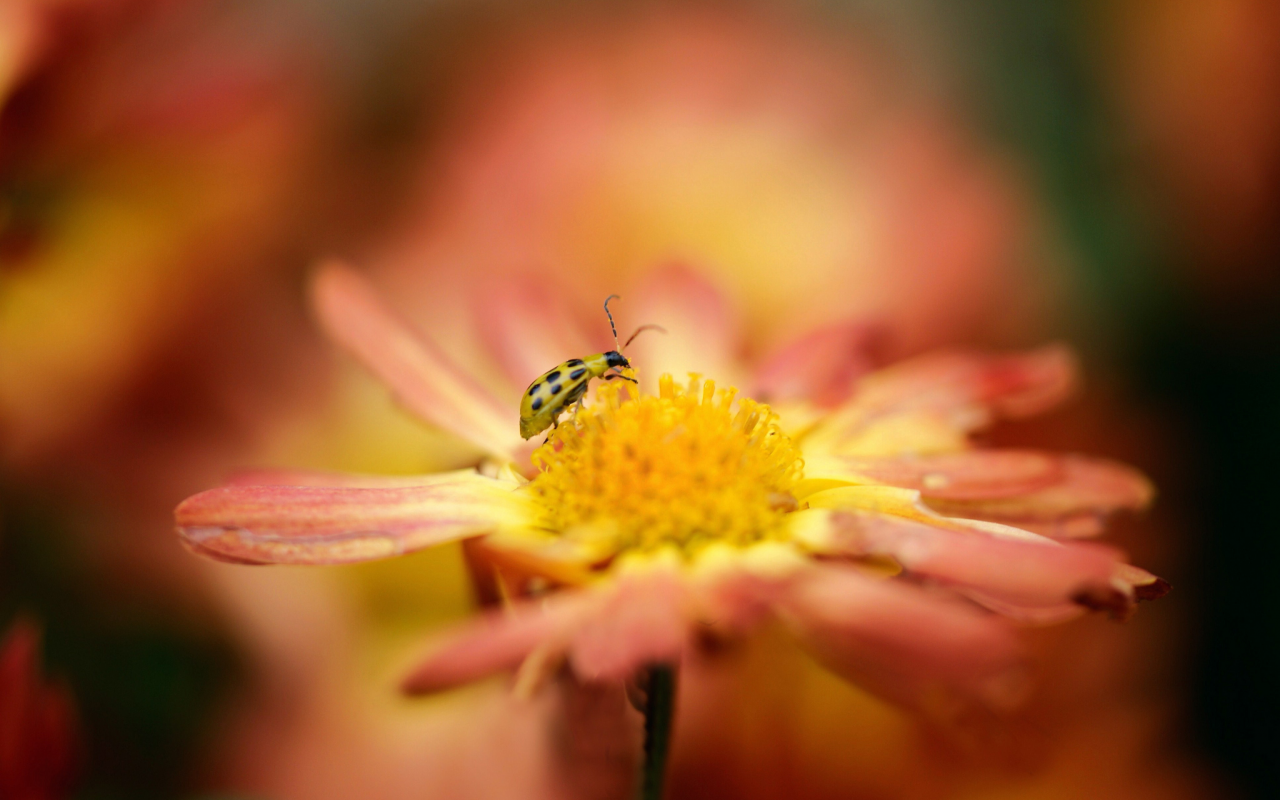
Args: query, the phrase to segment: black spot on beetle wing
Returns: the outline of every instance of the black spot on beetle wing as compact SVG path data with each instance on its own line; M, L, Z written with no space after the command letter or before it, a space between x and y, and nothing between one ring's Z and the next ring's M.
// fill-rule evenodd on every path
M586 363L581 359L572 359L566 362L565 366L572 367L582 366Z
M559 384L552 384L550 387L550 391L552 395L557 395L561 392L563 387Z
M538 411L542 407L543 403L542 398L537 398L532 402L531 407L533 411Z
M572 371L568 377L572 380L577 380L581 378L588 371L584 368L583 368Z
M553 382L559 379L561 374L560 370L556 370L549 373L544 377L547 382Z
M532 397L536 394L541 387L541 383L536 382L530 386L528 390L528 395Z

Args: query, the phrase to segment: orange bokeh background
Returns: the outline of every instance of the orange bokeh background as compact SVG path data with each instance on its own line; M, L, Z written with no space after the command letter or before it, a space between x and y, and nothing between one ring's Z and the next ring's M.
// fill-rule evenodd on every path
M401 474L473 464L478 453L398 411L383 388L323 340L307 309L307 275L334 253L364 268L402 313L496 384L502 366L485 356L487 316L500 292L521 291L564 306L590 331L603 323L582 310L674 263L724 290L749 353L763 354L813 325L851 320L882 328L881 362L952 344L1015 348L1063 338L1081 351L1088 386L1068 409L994 432L996 441L1099 453L1138 464L1163 488L1154 512L1119 525L1116 539L1138 562L1173 580L1175 593L1122 626L1097 618L1028 633L1038 689L1025 709L999 725L946 725L915 719L843 683L769 635L691 668L685 678L670 784L673 797L1264 797L1280 780L1261 743L1273 718L1280 604L1262 590L1275 548L1263 512L1267 445L1280 443L1267 401L1280 386L1276 256L1280 189L1280 13L1263 0L1089 3L1049 11L989 0L955 10L945 3L709 4L531 2L456 4L186 0L4 0L0 23L0 627L27 618L43 628L43 664L74 696L84 754L67 797L522 797L544 739L539 706L508 697L500 681L417 702L394 694L398 672L426 636L474 609L459 547L356 567L256 569L204 562L183 551L172 531L172 506L241 467L284 466Z

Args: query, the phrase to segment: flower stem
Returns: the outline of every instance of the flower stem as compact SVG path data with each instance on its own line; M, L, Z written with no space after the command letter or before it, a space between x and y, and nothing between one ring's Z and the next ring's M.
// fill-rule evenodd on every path
M644 713L644 761L640 794L641 800L662 800L664 781L674 715L674 702L676 686L676 669L669 665L656 665L649 668L648 687Z

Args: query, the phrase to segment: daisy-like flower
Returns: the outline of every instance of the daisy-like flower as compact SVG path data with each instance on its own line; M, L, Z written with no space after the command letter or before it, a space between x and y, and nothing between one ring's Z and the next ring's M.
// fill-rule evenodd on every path
M1127 617L1136 601L1160 596L1168 584L1125 561L1118 550L1079 540L1100 533L1109 513L1146 506L1152 494L1147 480L1127 466L1081 456L975 447L969 436L999 419L1036 414L1063 399L1074 386L1074 361L1061 346L1002 357L953 352L921 356L880 371L866 372L867 328L854 325L827 327L781 349L752 369L733 361L723 298L687 271L662 271L641 295L640 314L670 330L630 355L643 373L658 373L655 390L607 384L533 450L517 436L517 412L392 313L364 278L333 264L315 282L315 307L327 332L389 384L409 410L486 451L481 467L412 478L299 473L256 474L189 498L175 510L179 533L190 550L216 559L245 564L343 564L387 557L462 539L482 597L503 598L505 607L447 636L404 680L405 692L429 693L518 667L518 682L529 688L565 663L581 681L626 680L651 663L676 663L698 643L742 636L768 620L778 620L831 669L898 703L921 706L952 692L997 705L1013 696L1019 647L1010 620L1046 624L1096 609ZM562 359L588 353L548 304L515 294L495 296L489 342L516 386ZM655 367L704 364L707 374L676 378ZM749 376L746 393L712 378L724 374Z

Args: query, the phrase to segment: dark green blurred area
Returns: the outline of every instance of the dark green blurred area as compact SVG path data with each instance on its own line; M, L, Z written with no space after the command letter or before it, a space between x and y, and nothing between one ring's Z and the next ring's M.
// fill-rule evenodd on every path
M1280 732L1280 597L1275 590L1274 566L1280 562L1280 537L1274 509L1275 454L1280 453L1280 297L1274 280L1212 297L1185 278L1207 270L1274 276L1280 273L1280 222L1275 181L1269 187L1271 231L1233 263L1197 264L1186 234L1166 215L1156 191L1134 168L1135 155L1091 70L1096 67L1089 5L977 0L958 13L973 36L974 106L983 110L992 134L1026 156L1056 219L1064 228L1077 258L1079 296L1067 334L1093 364L1103 364L1127 378L1138 406L1170 422L1185 464L1140 463L1161 488L1161 500L1187 527L1182 574L1170 575L1185 608L1195 609L1187 674L1191 681L1187 715L1179 726L1194 748L1206 750L1231 789L1256 798L1280 797Z
M114 600L103 579L75 549L67 526L72 518L64 508L0 491L0 626L6 630L19 613L37 621L43 630L45 673L70 683L83 729L86 759L76 798L103 800L187 797L202 745L207 743L219 704L225 701L237 674L235 656L225 641L167 610L160 601Z

